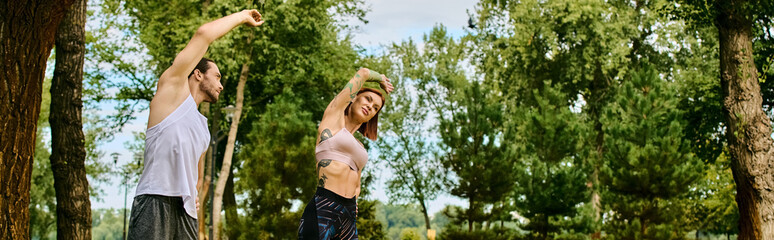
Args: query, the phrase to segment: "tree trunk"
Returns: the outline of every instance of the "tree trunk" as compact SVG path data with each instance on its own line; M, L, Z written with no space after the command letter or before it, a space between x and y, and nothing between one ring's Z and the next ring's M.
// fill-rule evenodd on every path
M599 192L599 177L600 169L604 161L604 139L605 137L601 120L602 108L607 104L607 99L605 96L609 88L610 84L606 79L600 67L597 67L594 71L594 77L591 88L592 88L592 94L590 98L591 109L591 113L594 123L594 131L596 132L595 141L595 151L597 155L593 164L592 181L592 206L594 210L595 217L595 221L601 221L601 198ZM597 66L602 66L600 62Z
M0 178L0 239L29 239L29 210L32 163L41 99L42 86L47 60L54 43L55 32L67 9L74 0L64 0L60 1L3 1L0 5L0 117Z
M544 240L547 240L548 238L547 234L548 232L549 217L548 214L543 214L543 220L545 224L541 227L540 234L540 238Z
M593 171L591 177L591 182L590 186L591 190L591 202L594 213L594 222L601 222L601 198L598 190L599 181L600 163L596 163L593 167ZM596 160L601 163L602 159L602 148L601 143L597 143L599 144L596 149L597 153L600 156ZM603 135L603 133L599 132L598 135L600 139Z
M594 78L590 85L591 92L588 96L584 96L588 100L590 115L594 124L593 128L595 133L594 146L594 153L596 156L590 158L592 167L592 172L590 178L590 183L591 197L590 201L594 212L594 222L601 222L601 202L599 180L600 169L604 162L604 139L605 137L601 120L602 109L608 99L605 96L611 83L606 80L601 68L597 67L594 71ZM590 237L601 236L601 232L598 227ZM601 67L601 64L596 65Z
M234 190L233 173L233 168L230 168L231 170L228 177L224 191L223 206L225 210L226 214L226 223L232 226L240 226L238 211L237 213L237 207ZM228 239L239 239L240 233L237 229L234 231L228 231L227 233Z
M737 189L736 199L739 209L739 240L760 239L774 239L774 184L774 173L770 164L774 160L771 133L771 122L762 108L762 99L755 65L753 61L752 34L752 23L745 8L750 7L747 1L734 0L718 3L719 7L716 23L719 31L721 84L724 99L723 108L726 121L726 134L732 161L732 170Z
M431 229L430 220L429 221L428 211L424 199L419 199L420 204L423 214L426 225L426 230L427 230Z
M243 63L237 88L236 101L236 108L233 114L232 122L229 130L228 139L220 172L217 184L214 191L213 210L213 239L220 239L219 233L220 212L221 210L223 193L225 188L226 182L231 171L231 162L234 150L238 127L241 115L244 96L244 89L248 74L249 74L249 67L248 63Z
M211 166L212 157L212 153L213 149L211 143L210 146L205 154L204 163L205 168L204 175L198 177L202 184L201 189L198 189L199 208L197 212L198 224L198 229L199 239L203 240L207 239L206 230L206 213L208 198L207 198L210 187L211 176L209 174ZM204 102L200 104L200 112L205 116L210 116L210 108L211 104Z
M51 102L49 122L51 126L52 142L52 153L50 157L51 167L54 178L54 186L56 194L57 234L57 239L91 239L91 227L92 223L89 193L89 185L86 175L85 161L86 157L84 134L82 130L82 89L85 46L86 0L77 0L70 8L64 19L60 24L55 37L56 50L56 60L54 74L51 87L51 97L56 100Z
M468 231L471 232L472 232L473 228L473 220L474 208L473 210L474 205L474 201L472 195L470 198L469 196L469 200L468 217Z

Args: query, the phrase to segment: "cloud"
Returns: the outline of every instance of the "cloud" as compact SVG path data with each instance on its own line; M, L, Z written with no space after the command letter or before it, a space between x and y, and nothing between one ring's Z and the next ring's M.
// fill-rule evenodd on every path
M434 0L373 0L366 3L370 10L364 18L370 22L366 25L354 19L347 20L347 24L361 27L358 31L352 32L356 44L367 47L372 46L387 45L391 43L406 40L410 37L420 42L423 35L439 24L443 24L452 35L459 36L463 34L469 18L467 11L473 11L477 1L471 0L454 0L450 1Z

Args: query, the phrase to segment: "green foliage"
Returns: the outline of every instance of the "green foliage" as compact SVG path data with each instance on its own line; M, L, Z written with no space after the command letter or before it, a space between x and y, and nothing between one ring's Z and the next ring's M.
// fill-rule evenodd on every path
M118 114L106 118L90 110L84 111L91 182L106 180L107 167L99 162L99 142L136 115L153 95L157 79L201 24L246 8L257 8L267 21L259 28L237 28L213 44L207 54L221 69L225 91L213 109L219 109L235 101L235 90L242 63L250 66L245 95L245 105L233 164L240 223L224 223L231 239L294 239L302 209L291 209L308 201L314 192L314 139L324 108L359 66L386 73L395 80L396 89L383 110L378 146L381 158L364 171L358 219L359 236L363 239L416 239L424 236L422 205L445 191L469 201L469 209L448 206L433 217L430 225L439 232L438 239L584 239L599 231L590 197L595 191L602 194L604 230L610 239L681 239L688 230L699 229L721 234L735 233L738 213L733 197L734 187L725 154L720 95L717 30L710 27L724 1L679 0L675 1L543 1L481 0L473 16L478 26L461 39L452 38L442 25L425 34L421 49L411 39L391 46L386 56L366 56L352 44L341 17L365 18L364 0L171 1L103 0L89 13L93 28L88 32L85 101L91 108L105 100L116 100ZM31 192L31 236L51 239L55 224L53 183L48 166L44 109L39 122ZM769 111L774 104L774 81L771 1L750 1L745 10L754 26L753 51L760 75L764 105ZM387 182L391 199L410 206L382 205L368 197L374 173L383 163L399 174ZM94 238L120 238L120 211L99 209L94 212ZM217 130L227 128L228 120L215 110L209 118ZM530 221L517 227L510 213L515 210ZM142 152L142 135L136 134L137 141L127 146L134 152ZM643 61L652 64L653 70L635 72ZM123 171L139 171L142 165L131 163ZM600 182L595 182L593 170L601 168Z
M719 67L719 49L716 29L707 27L698 28L691 34L686 34L684 41L688 47L680 49L676 54L678 60L675 65L676 70L672 73L677 90L680 95L678 107L684 112L683 117L690 127L685 129L685 138L689 140L693 150L702 161L709 163L714 162L722 152L725 141L725 133L722 129L723 116L722 109L722 102Z
M416 233L422 233L423 236L426 231L424 229L425 224L423 216L419 209L419 206L413 205L396 205L391 204L387 205L382 205L379 207L383 208L383 215L385 223L385 227L388 239L399 239L405 229L414 229Z
M127 173L129 179L125 180L132 186L136 185L142 172L144 163L144 159L145 137L145 132L133 132L134 139L129 142L125 142L124 145L127 150L133 154L132 160L121 167L121 173Z
M123 2L123 6L116 4L115 7L125 9L126 13L132 17L129 28L143 44L144 49L152 58L148 60L154 75L159 76L170 66L178 52L187 44L196 29L208 20L205 14L205 9L202 4L184 0L164 1L142 1L128 0Z
M675 18L685 20L690 24L696 26L707 26L712 24L716 24L715 20L724 9L731 9L742 17L749 19L751 22L771 24L770 20L774 15L774 2L767 0L757 0L745 1L744 3L735 5L730 1L702 0L671 0L669 5L664 8Z
M51 171L50 163L48 160L50 153L44 141L40 128L38 128L36 139L34 160L33 164L32 183L30 193L30 236L34 239L50 239L55 238L56 232L56 212L55 191L53 186L54 180Z
M94 209L92 212L92 239L123 239L124 215L124 209L114 209ZM128 225L130 212L126 210L126 224Z
M458 109L451 109L451 118L440 119L440 130L443 144L447 147L449 152L442 160L444 167L454 172L458 178L451 190L451 194L469 200L469 208L466 213L469 224L486 220L486 217L482 211L485 204L492 204L502 201L506 195L512 188L514 183L512 174L513 162L502 154L501 146L497 143L502 122L502 104L486 97L492 96L485 87L473 81L470 85L462 87L464 91L460 100L451 102Z
M518 233L511 229L498 232L499 231L477 230L471 231L456 229L448 229L438 234L436 239L441 240L511 240L524 239Z
M693 154L687 141L683 139L683 129L686 125L682 119L682 112L676 108L677 102L674 89L668 82L663 82L652 68L645 67L642 71L633 73L631 79L618 89L614 101L604 114L602 121L605 125L606 141L605 164L602 169L600 180L608 190L603 196L604 204L612 213L606 227L607 235L615 239L681 239L687 230L687 226L682 224L686 211L683 201L702 173L704 165Z
M516 168L517 180L514 203L517 211L530 221L522 228L531 231L531 236L537 239L555 238L557 234L568 232L591 233L591 219L582 215L580 209L589 199L589 189L586 185L588 177L580 157L581 149L578 143L583 131L578 114L571 112L568 99L560 92L561 85L552 86L551 82L545 82L542 89L533 90L529 96L524 97L522 101L534 103L511 109L507 123L509 127L507 138L513 139L509 150L514 158L518 159Z
M399 239L402 240L421 240L422 238L418 232L417 234L417 230L419 229L406 228L401 231Z
M378 207L383 206L378 200L371 200L363 199L358 201L358 217L357 222L358 234L358 238L368 240L381 240L388 239L385 231L384 222L379 220L377 216L379 213Z
M753 29L752 35L754 60L761 82L761 95L763 98L763 105L769 113L774 106L774 82L764 80L769 79L774 75L770 67L772 63L769 59L774 55L774 37L771 30L774 25L774 2L767 0L761 0L745 1L735 6L731 1L693 0L671 0L669 4L665 7L665 13L669 15L672 19L686 21L688 29L692 29L712 28L716 31L715 25L719 24L717 20L722 11L733 12L739 18L743 18L751 24ZM712 71L718 71L717 63ZM718 56L714 56L711 60L716 61Z
M469 42L464 39L456 40L448 36L444 27L438 26L424 37L425 45L422 54L415 50L411 41L396 47L409 57L401 58L404 75L417 81L418 94L426 101L438 118L437 130L441 138L441 162L445 169L455 174L450 180L451 194L469 200L469 208L464 218L468 220L471 226L488 218L484 211L484 206L502 201L513 185L511 170L513 162L504 158L497 139L501 136L502 118L501 112L504 107L499 101L495 89L478 81L470 80L461 66L466 58L466 46Z
M235 176L235 187L237 192L241 192L247 196L244 204L247 222L242 230L242 236L262 236L267 235L277 238L289 238L297 233L298 221L300 214L289 212L293 200L305 202L310 199L315 190L315 181L314 154L316 127L313 121L311 112L303 109L302 98L298 98L292 91L288 90L281 96L277 98L275 103L269 105L266 112L260 120L254 123L253 130L248 136L247 141L252 143L244 146L237 157L244 160ZM297 219L291 221L291 216L299 215Z
M408 79L393 79L393 84L398 87L390 95L389 105L383 108L380 114L381 129L378 143L379 153L377 164L387 165L392 171L392 177L387 180L387 191L393 204L416 203L424 221L424 216L428 216L424 226L430 227L428 208L430 201L435 199L441 191L446 176L436 151L436 142L426 137L431 132L428 114L431 110L417 93L414 82ZM389 76L402 77L401 73ZM410 55L404 55L401 57L410 57Z
M667 81L677 81L681 92L672 96L687 113L676 117L679 121L688 120L695 127L678 129L684 132L669 137L683 144L683 138L690 140L690 146L681 146L681 151L696 151L700 158L710 163L721 153L723 141L720 125L720 100L718 96L716 39L711 31L686 28L683 22L673 20L666 10L674 3L667 1L534 1L484 0L479 3L477 34L473 37L481 54L476 56L476 66L495 87L501 89L510 109L553 108L566 111L568 106L578 112L576 116L543 110L545 117L530 121L508 116L512 126L522 127L522 132L507 133L505 140L528 139L515 142L513 149L534 155L533 159L520 160L517 169L523 172L521 177L546 185L534 188L546 196L569 193L579 201L581 196L572 194L578 191L585 174L593 192L601 192L606 196L623 195L639 191L620 192L618 187L607 188L612 181L597 183L594 172L604 165L610 166L608 153L614 147L620 147L619 142L609 143L608 129L626 128L620 119L601 122L605 108L615 95L614 90L643 62L648 62ZM534 96L534 91L557 86L556 91L565 96L541 106ZM526 174L542 169L550 174L563 165L568 168L564 179L574 185L560 185L546 174ZM571 153L564 163L553 166L537 160L558 159L542 152L560 155L567 152ZM596 215L590 205L580 205L579 218L572 222ZM515 198L516 205L535 212L541 208L527 205L529 197ZM687 167L688 180L702 174L701 168ZM574 126L582 129L580 135L572 131L556 134L558 127L571 130ZM604 203L614 204L628 200L602 198ZM548 205L554 198L546 197L539 203ZM635 185L643 181L628 179L623 182ZM638 136L643 141L649 141L653 135ZM557 147L542 142L565 144ZM520 180L518 186L526 185L529 181ZM578 149L573 149L576 141L581 143ZM565 190L562 186L577 186ZM682 210L686 206L671 206Z
M87 106L98 107L98 104L115 103L116 114L97 116L97 125L105 129L99 138L111 140L113 133L120 131L125 124L134 119L138 113L146 109L155 92L156 82L158 78L152 71L153 66L144 44L138 37L138 23L130 18L131 12L125 5L124 1L116 0L102 0L93 3L96 7L89 11L86 38L86 53L84 71L84 99ZM114 95L109 93L107 89L115 89L119 90Z
M753 44L754 62L758 71L759 82L761 86L761 93L763 100L763 105L766 112L770 112L774 107L774 31L771 30L774 29L774 16L770 16L768 19L764 18L760 18L754 22L753 30L755 35L753 39ZM771 114L768 115L771 119Z
M694 203L691 210L692 214L691 221L696 223L698 229L706 230L714 234L738 234L739 211L735 200L736 192L736 186L734 182L730 166L730 158L724 154L721 154L715 164L708 164L704 176L698 182L698 190L696 194L692 194L690 203Z

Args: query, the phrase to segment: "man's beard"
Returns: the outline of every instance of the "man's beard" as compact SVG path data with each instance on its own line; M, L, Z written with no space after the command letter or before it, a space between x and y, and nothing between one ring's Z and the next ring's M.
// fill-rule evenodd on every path
M218 99L218 96L216 91L211 88L207 87L208 86L202 83L201 86L201 90L205 93L208 98L204 101L211 103L216 103Z

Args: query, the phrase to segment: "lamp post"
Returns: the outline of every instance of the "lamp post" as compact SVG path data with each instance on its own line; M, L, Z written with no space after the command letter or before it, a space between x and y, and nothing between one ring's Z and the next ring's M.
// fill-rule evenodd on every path
M124 219L124 232L123 234L124 240L126 239L126 231L127 205L128 185L128 179L129 169L125 168L123 170L125 175L124 178L125 191L124 212L123 221ZM143 157L140 153L135 153L134 156L135 163L139 166Z
M126 239L126 190L125 192L125 201L124 212L123 227L122 229L123 235L122 235L124 240ZM117 162L120 155L119 153L115 152L110 155L113 157L114 162L114 166L117 166ZM124 181L126 180L126 176L125 174Z
M127 212L127 206L128 184L128 175L130 171L125 166L122 170L123 174L124 174L123 183L125 187L124 191L125 195L124 199L123 220L122 236L124 240L125 240L127 236L127 228L126 224ZM111 154L112 157L114 162L114 166L117 166L117 162L119 157L121 154L115 152ZM138 153L134 153L134 158L135 162L139 165L141 160L142 160L142 155Z

